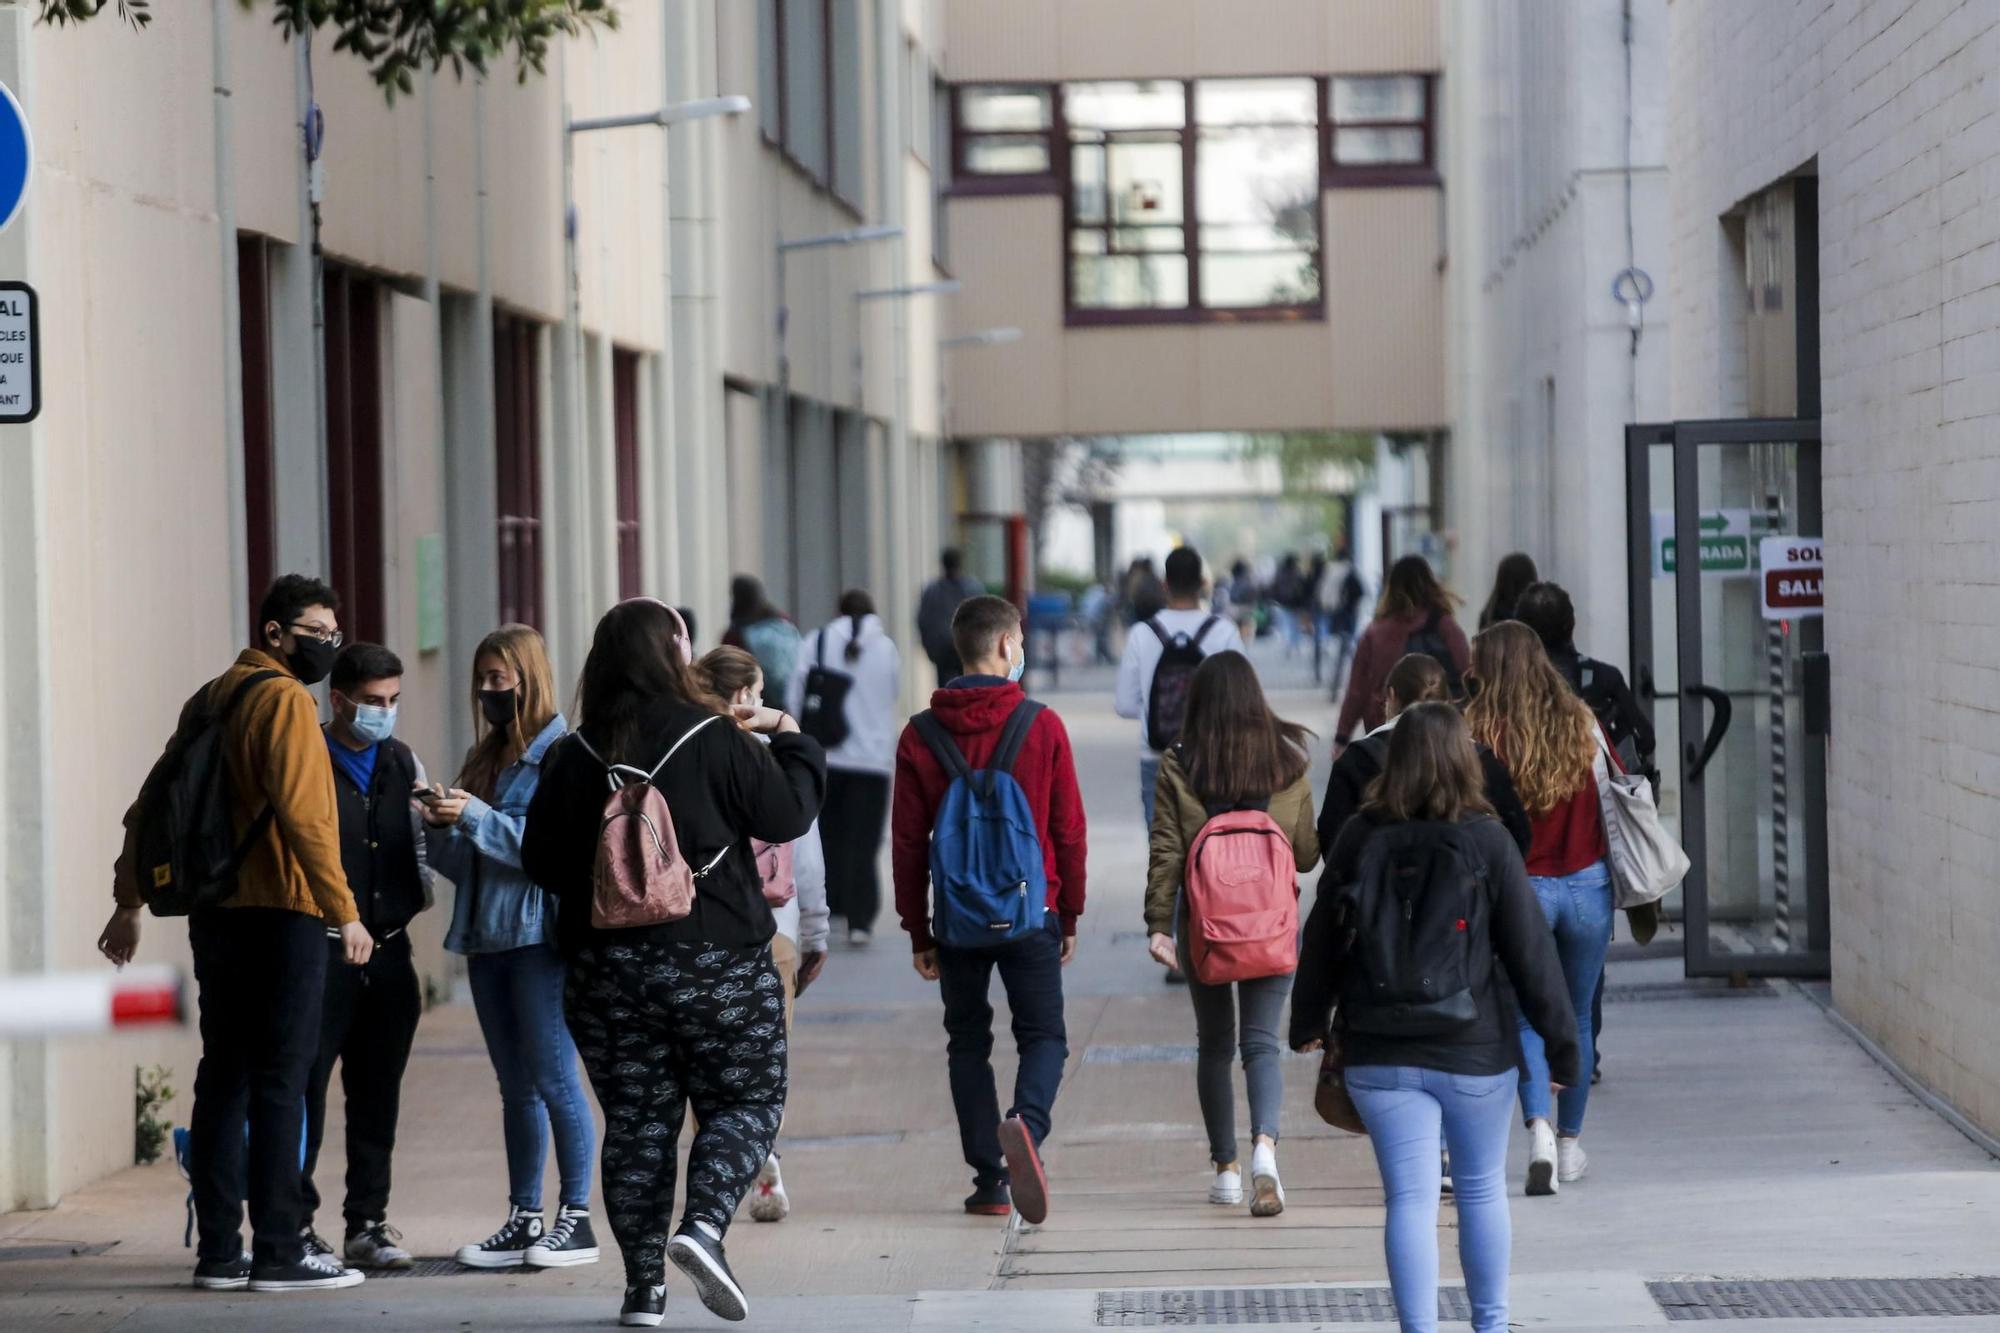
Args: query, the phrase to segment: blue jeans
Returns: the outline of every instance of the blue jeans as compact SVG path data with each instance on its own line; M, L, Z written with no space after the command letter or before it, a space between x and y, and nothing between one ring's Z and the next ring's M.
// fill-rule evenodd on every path
M1594 1046L1591 1005L1604 967L1612 932L1614 905L1608 865L1601 861L1565 877L1529 877L1554 936L1561 968L1577 1019L1579 1046L1579 1075L1556 1099L1555 1129L1561 1136L1574 1137L1581 1134L1589 1095ZM1524 1120L1550 1119L1551 1077L1543 1040L1522 1016L1518 1019L1525 1071L1520 1083L1520 1101Z
M939 948L937 953L944 1012L950 1085L965 1159L980 1186L1008 1180L998 1137L1000 1115L991 1055L994 1042L989 987L996 967L1007 995L1018 1058L1013 1107L1007 1114L1020 1117L1039 1146L1050 1132L1052 1109L1067 1058L1060 955L1062 941L1058 916L1049 913L1045 930L992 949Z
M1504 1333L1508 1326L1507 1290L1511 1229L1505 1174L1514 1076L1510 1073L1482 1076L1450 1074L1411 1066L1355 1066L1346 1070L1346 1085L1369 1132L1387 1197L1386 1255L1402 1333L1434 1333L1438 1326L1438 1218L1441 1183L1440 1146L1450 1149L1459 1232L1459 1251L1476 1333Z
M577 1053L562 1012L566 966L552 947L540 943L503 952L468 956L468 967L477 1016L500 1086L511 1205L539 1212L549 1130L554 1133L563 1207L586 1206L595 1154L594 1125L577 1070Z
M1139 763L1139 775L1142 808L1149 833L1154 819L1156 788L1161 765L1161 755L1149 753L1141 756Z

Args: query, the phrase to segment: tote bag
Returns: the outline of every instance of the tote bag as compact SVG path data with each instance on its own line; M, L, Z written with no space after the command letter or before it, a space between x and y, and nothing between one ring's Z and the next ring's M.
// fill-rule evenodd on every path
M1621 772L1611 763L1602 730L1593 726L1597 747L1594 769L1617 909L1626 910L1654 903L1681 883L1692 864L1682 848L1666 829L1656 807L1649 782L1644 777Z

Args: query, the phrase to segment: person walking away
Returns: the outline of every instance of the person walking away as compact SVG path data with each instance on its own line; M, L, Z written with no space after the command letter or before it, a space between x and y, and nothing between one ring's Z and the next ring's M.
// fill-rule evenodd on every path
M1269 591L1269 599L1275 607L1285 642L1287 656L1294 654L1299 644L1302 615L1311 603L1308 579L1296 553L1288 552L1283 555L1273 576Z
M1038 1224L1048 1213L1048 1185L1040 1157L1067 1055L1061 970L1075 955L1077 921L1085 908L1086 821L1068 735L1057 714L1027 699L1018 682L1027 664L1020 610L998 597L979 597L959 607L953 637L968 672L932 694L931 708L913 719L898 743L892 824L895 903L920 977L940 984L952 1095L964 1158L975 1179L964 1209L974 1215L1003 1216L1016 1206L1025 1220ZM991 978L996 968L1006 992L1019 1059L1012 1107L1002 1121L992 1066ZM1019 836L1032 826L1034 845Z
M946 548L940 555L941 575L924 586L920 596L916 618L920 644L935 669L937 682L942 685L962 674L962 666L952 642L951 623L958 606L970 598L984 594L985 588L980 582L964 573L962 553L954 548Z
M1126 611L1126 624L1129 629L1157 615L1168 603L1166 591L1150 557L1143 557L1133 561L1127 581L1125 601Z
M805 669L794 674L786 707L825 749L827 772L824 818L828 905L845 922L849 945L865 946L870 942L881 899L879 860L890 801L901 669L900 655L866 591L848 590L839 603L840 617L820 629L805 644Z
M1356 725L1371 732L1385 721L1383 692L1387 674L1404 655L1420 653L1436 658L1446 672L1448 693L1455 700L1463 696L1463 677L1471 657L1466 637L1453 616L1459 600L1440 584L1428 563L1421 555L1404 555L1392 565L1372 621L1357 645L1334 736L1336 756L1352 738Z
M789 1043L796 1000L820 975L827 960L830 912L827 897L827 876L818 821L803 837L789 844L752 843L767 902L771 905L777 933L772 938L773 961L786 990L785 1023ZM705 655L696 666L703 687L733 708L754 706L762 699L763 679L753 657L741 649L719 648ZM780 1155L774 1148L759 1173L749 1203L750 1214L756 1222L778 1222L789 1216L791 1204L781 1173Z
M1505 1175L1512 1093L1522 1055L1517 1026L1546 1051L1543 1075L1574 1084L1582 1065L1565 980L1518 850L1486 806L1480 769L1464 720L1448 703L1424 702L1404 711L1393 733L1385 769L1360 817L1347 823L1333 849L1303 935L1290 1032L1292 1048L1310 1051L1337 1037L1348 1091L1367 1129L1387 1195L1386 1258L1402 1333L1431 1333L1438 1328L1438 1220L1442 1150L1448 1149L1455 1178L1459 1252L1475 1333L1505 1333L1511 1230Z
M1478 628L1483 630L1497 623L1516 618L1516 605L1521 594L1540 579L1533 558L1524 553L1516 552L1503 557L1497 566L1494 584L1478 619Z
M748 1299L728 1264L723 1242L733 1215L772 1152L788 1089L784 988L772 952L776 925L752 843L787 844L807 835L821 806L825 780L822 749L788 715L767 706L727 706L701 686L679 617L665 603L636 598L616 605L600 620L581 675L579 731L553 749L529 812L522 864L558 900L557 936L569 968L564 1007L605 1117L603 1175L607 1212L626 1267L623 1326L657 1326L664 1320L666 1262L682 1270L709 1312L736 1322L748 1317ZM681 1221L672 1223L681 1127L690 1110L698 1126L691 1145Z
M98 941L99 952L120 967L134 959L140 942L142 905L159 914L187 914L200 1011L202 1053L194 1084L190 1153L193 1197L199 1237L193 1284L201 1289L276 1292L353 1287L362 1273L306 1249L298 1154L306 1088L318 1047L329 953L326 930L338 933L340 966L366 967L375 943L360 919L344 873L333 776L310 687L327 678L342 640L333 588L296 573L277 578L260 603L255 638L230 668L188 700L166 752L124 818L125 837L114 870L114 911ZM194 883L175 877L190 868L199 850L181 839L169 804L204 758L218 767L227 809L213 812L231 854L217 876ZM246 1188L253 1249L241 1249Z
M1245 1195L1237 1146L1231 1060L1239 1048L1248 1092L1252 1139L1252 1216L1281 1214L1285 1199L1276 1159L1283 1088L1280 1027L1296 961L1298 877L1319 862L1309 771L1308 731L1273 714L1247 656L1223 652L1204 661L1194 677L1182 736L1162 759L1144 910L1151 957L1186 976L1198 1034L1197 1089L1214 1175L1207 1197L1215 1205L1241 1205ZM1223 958L1211 942L1207 960L1191 952L1211 934L1247 956ZM1204 963L1217 975L1236 979L1205 980ZM1261 923L1258 934L1242 930L1245 923Z
M404 670L399 656L379 644L355 643L344 647L329 676L332 719L323 729L334 778L341 862L362 924L377 944L366 966L346 967L338 931L327 929L328 958L319 1044L306 1089L306 1153L301 1178L307 1246L329 1257L335 1252L313 1226L321 1199L314 1177L325 1130L326 1099L334 1064L339 1060L346 1117L345 1260L362 1269L408 1270L415 1262L387 1220L401 1087L423 1003L407 928L432 902L431 879L416 798L435 799L421 760L395 735Z
M1480 633L1473 642L1472 676L1478 687L1466 714L1473 733L1505 762L1532 820L1532 844L1525 866L1554 942L1575 1016L1583 1071L1591 1067L1594 1040L1589 1011L1610 942L1614 898L1594 767L1602 735L1594 716L1554 669L1533 630L1509 620ZM1555 1101L1555 1125L1551 1129L1551 1060L1535 1031L1524 1029L1520 1102L1532 1138L1526 1192L1545 1196L1582 1177L1589 1162L1580 1142L1590 1091L1589 1081L1556 1075L1563 1089Z
M1225 651L1244 652L1243 642L1233 623L1204 609L1202 558L1193 547L1183 546L1170 553L1166 561L1166 607L1136 626L1127 641L1116 680L1114 702L1118 716L1140 720L1139 782L1141 803L1149 829L1154 816L1155 792L1162 756L1177 739L1185 714L1187 695L1195 671L1206 657Z
M457 1262L474 1268L561 1267L594 1262L601 1256L588 1211L596 1132L577 1069L577 1049L563 1020L564 963L556 948L553 903L524 866L525 819L551 749L566 732L543 639L528 625L507 625L486 636L475 650L472 687L475 740L453 789L423 810L432 865L457 886L445 948L466 957L475 1010L500 1089L508 1176L508 1217L490 1237L457 1250ZM554 1142L561 1191L555 1223L545 1227L542 1209L543 1176L550 1137Z
M768 600L762 581L746 574L732 578L730 590L730 621L721 643L750 651L765 674L767 694L764 701L776 709L783 706L800 651L800 634L789 618Z
M1352 561L1347 540L1343 537L1337 541L1333 557L1327 564L1317 586L1317 597L1328 632L1337 646L1337 652L1329 678L1331 696L1336 700L1340 699L1344 673L1353 650L1359 626L1360 607L1365 595L1364 585Z

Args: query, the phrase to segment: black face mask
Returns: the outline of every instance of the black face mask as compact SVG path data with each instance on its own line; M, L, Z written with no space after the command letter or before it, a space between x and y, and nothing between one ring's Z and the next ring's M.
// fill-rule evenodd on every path
M319 683L329 675L337 657L338 648L335 644L295 634L295 646L285 659L302 683L309 686Z
M481 708L487 723L497 729L505 729L512 725L517 716L519 700L518 690L481 690L480 695Z

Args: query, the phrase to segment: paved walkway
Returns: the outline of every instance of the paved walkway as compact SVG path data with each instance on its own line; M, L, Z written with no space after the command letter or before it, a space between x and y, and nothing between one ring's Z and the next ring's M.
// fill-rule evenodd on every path
M1381 1197L1366 1143L1328 1130L1310 1111L1311 1059L1289 1060L1283 1158L1290 1210L1267 1222L1205 1204L1206 1154L1193 1087L1191 1014L1146 958L1138 906L1144 852L1137 811L1134 734L1099 695L1056 695L1077 744L1093 829L1091 905L1078 958L1067 975L1072 1059L1048 1153L1056 1210L1042 1228L1012 1228L957 1212L966 1184L945 1084L937 997L912 971L892 923L869 951L840 951L801 1009L784 1161L797 1211L788 1223L732 1230L731 1259L753 1299L752 1330L1069 1330L1140 1323L1146 1289L1283 1288L1294 1301L1328 1298L1323 1285L1381 1287ZM1613 964L1606 1081L1592 1101L1592 1176L1552 1200L1515 1200L1514 1320L1519 1327L1600 1332L1664 1327L1669 1319L1646 1282L1688 1278L1945 1277L2000 1272L2000 1174L1991 1160L1915 1101L1790 986L1722 994L1679 985L1677 960L1629 959ZM0 1329L577 1329L614 1323L623 1277L616 1259L563 1274L412 1276L372 1282L357 1292L287 1298L198 1295L185 1287L190 1255L180 1247L184 1187L171 1165L134 1169L76 1193L53 1211L0 1217ZM498 1099L469 1005L453 1004L426 1015L408 1080L394 1213L415 1252L435 1257L492 1230L505 1206ZM1895 1328L1901 1333L2000 1331L2000 1308L1991 1317L1754 1321L1758 1330ZM719 1327L677 1282L668 1327ZM1284 695L1285 708L1327 730L1323 696L1302 690ZM329 1182L341 1173L336 1126L322 1169ZM1292 1327L1388 1327L1319 1318Z

